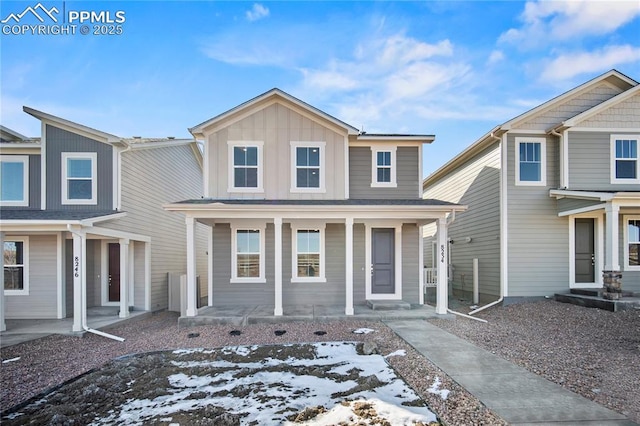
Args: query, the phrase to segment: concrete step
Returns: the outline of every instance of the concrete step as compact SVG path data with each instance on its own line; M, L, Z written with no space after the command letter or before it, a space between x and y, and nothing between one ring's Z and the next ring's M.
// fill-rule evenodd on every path
M559 302L572 304L581 306L606 310L611 312L615 312L635 309L640 311L640 297L624 297L618 300L609 300L601 297L579 294L555 294L554 299Z
M582 295L587 296L598 297L602 298L603 288L574 288L570 290L570 294ZM624 297L634 297L634 293L630 291L625 291L623 290L621 294L623 298Z
M408 303L401 300L367 300L367 305L370 309L375 310L410 310L412 305Z

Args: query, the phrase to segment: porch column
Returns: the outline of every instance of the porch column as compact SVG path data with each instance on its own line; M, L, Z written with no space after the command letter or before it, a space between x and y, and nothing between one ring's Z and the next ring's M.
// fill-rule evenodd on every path
M619 205L608 202L605 207L606 221L605 219L606 225L605 262L605 271L620 271L619 258L619 240L618 236L619 230Z
M353 232L354 218L347 218L345 221L345 292L346 298L345 315L354 315L353 296Z
M65 232L57 232L57 272L56 276L57 306L57 319L62 319L66 317L66 298L65 285L66 281L65 274L65 262L66 258L65 241Z
M120 307L119 318L129 318L129 292L130 270L129 265L130 239L119 239L120 253Z
M442 217L438 219L437 230L437 284L436 313L439 314L446 314L448 307L448 273L447 269L448 261L447 256L448 252L447 248L448 242L446 217Z
M6 331L5 315L5 311L4 280L4 259L2 267L0 270L0 281L1 285L0 294L0 331ZM0 232L0 245L3 249L4 254L4 232Z
M274 316L283 316L282 295L282 222L283 224L282 218L274 218L274 229L275 251L274 262L275 300Z
M189 317L193 317L197 316L196 291L196 258L195 235L195 219L192 217L186 217L187 239L186 237L187 251L187 267L186 316Z
M151 310L151 242L144 242L145 258L145 280L144 285L145 291L144 308L147 312Z
M209 228L207 253L208 255L207 259L208 297L208 306L213 306L213 235L215 224L214 224Z
M77 332L83 331L84 308L87 302L83 300L85 296L84 291L86 284L86 262L84 258L86 253L86 235L76 230L72 232L73 244L73 260L72 264L73 278L73 326L72 331Z
M418 233L418 260L419 294L419 304L422 305L424 304L425 289L424 284L424 276L425 272L424 267L424 247L423 226L417 223Z

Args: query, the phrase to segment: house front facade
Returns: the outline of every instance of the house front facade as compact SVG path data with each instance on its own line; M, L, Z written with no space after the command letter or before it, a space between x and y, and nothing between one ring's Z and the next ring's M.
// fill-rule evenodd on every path
M153 311L167 308L167 273L183 273L186 254L183 219L162 209L162 203L178 197L196 197L202 194L202 156L195 140L123 138L26 107L24 111L41 121L42 136L31 140L3 126L0 146L0 240L4 253L0 315L2 330L6 329L6 319L54 319L73 318L72 331L79 332L87 329L87 308L104 306L117 307L121 318L127 318L131 311ZM200 240L201 252L200 266L205 264L206 240Z
M422 146L435 140L431 135L366 134L278 89L274 89L190 129L195 138L204 142L204 198L186 200L166 205L165 209L186 215L187 261L187 316L197 316L196 293L196 225L201 224L208 226L208 290L210 306L272 305L276 316L284 315L301 305L343 305L347 315L353 315L355 305L371 300L394 300L417 304L424 303L421 226L432 222L446 236L447 219L453 212L465 210L463 205L421 198ZM441 292L440 313L446 313L446 293Z
M640 134L640 87L636 81L616 71L612 70L565 93L493 129L426 179L423 184L424 196L469 205L469 211L460 214L450 228L448 249L450 254L449 277L454 290L470 294L473 290L473 275L477 276L481 301L552 295L575 288L601 288L604 272L622 275L623 289L640 292L640 265L638 256L640 225L640 160L638 153ZM438 231L427 227L425 231L425 249L427 266L432 262L432 243Z

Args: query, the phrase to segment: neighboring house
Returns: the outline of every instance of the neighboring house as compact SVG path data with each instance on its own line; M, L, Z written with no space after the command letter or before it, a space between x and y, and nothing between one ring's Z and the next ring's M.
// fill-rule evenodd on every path
M424 180L424 197L441 199L470 206L468 211L457 215L449 233L450 266L449 275L455 291L472 292L473 258L478 259L479 292L481 300L552 295L557 292L566 292L573 288L598 288L603 286L603 271L622 271L623 289L640 292L640 266L638 254L640 243L640 86L631 78L612 70L496 127ZM427 266L431 263L432 241L438 232L434 227L425 227L425 255Z
M204 199L193 199L166 205L165 209L185 214L187 222L187 316L196 316L196 252L193 246L196 224L203 223L211 227L208 266L210 304L214 306L272 305L276 316L293 312L298 305L344 305L346 315L353 315L355 304L364 304L369 300L394 300L417 304L423 302L423 278L421 226L435 221L442 235L446 235L447 217L451 212L465 210L464 206L435 200L422 200L422 147L435 139L430 135L366 134L278 89L274 89L190 129L195 138L204 141ZM438 312L446 313L446 280L440 286Z
M86 324L86 307L119 305L119 317L127 318L130 310L153 311L168 308L167 273L185 273L186 246L183 217L162 210L162 204L174 199L202 196L202 156L196 140L121 138L24 106L24 111L42 122L42 138L29 139L5 127L1 127L0 160L0 243L4 250L3 287L0 308L0 322L5 330L5 319L50 319L73 318L73 331L82 331ZM205 263L206 238L201 240L200 258Z

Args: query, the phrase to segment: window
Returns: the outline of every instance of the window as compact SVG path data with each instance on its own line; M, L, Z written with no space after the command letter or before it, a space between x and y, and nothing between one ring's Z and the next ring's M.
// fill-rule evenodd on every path
M396 147L372 147L372 187L396 187Z
M516 171L516 185L542 186L546 185L546 140L543 138L532 138L516 137L515 167Z
M625 263L625 270L640 270L640 216L634 216L632 217L625 217L624 249Z
M292 227L292 251L293 255L292 262L292 282L326 282L324 270L324 226L319 229L304 229Z
M97 204L97 153L90 153L79 152L77 153L62 153L62 204Z
M28 269L28 237L8 237L4 242L3 259L4 257L4 287L6 295L29 295L29 290L28 281L29 276Z
M638 148L638 136L616 135L611 136L611 151L612 163L611 167L612 183L640 183Z
M263 142L248 142L244 141L238 142L234 142L230 141L228 144L229 148L229 164L231 165L229 169L229 192L263 192L262 175L262 156Z
M325 142L291 142L292 154L292 179L291 192L324 192L324 152Z
M264 256L265 248L263 234L264 236L264 229L234 229L232 233L233 238L232 249L232 282L265 282L264 265Z
M25 155L0 155L0 206L28 206L28 173L29 157Z

